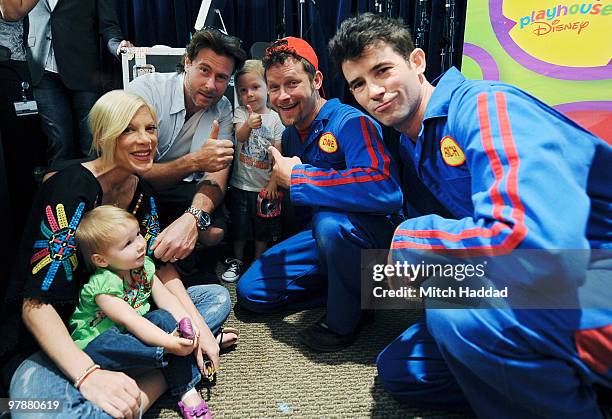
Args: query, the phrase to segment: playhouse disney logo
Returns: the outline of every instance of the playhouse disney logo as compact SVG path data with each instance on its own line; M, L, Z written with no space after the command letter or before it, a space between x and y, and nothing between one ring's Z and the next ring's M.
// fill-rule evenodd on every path
M524 30L529 30L534 35L538 37L560 32L572 32L579 36L584 30L590 26L595 18L601 18L612 14L612 3L606 3L598 0L597 2L585 3L579 3L557 4L550 7L533 10L519 19L519 29Z

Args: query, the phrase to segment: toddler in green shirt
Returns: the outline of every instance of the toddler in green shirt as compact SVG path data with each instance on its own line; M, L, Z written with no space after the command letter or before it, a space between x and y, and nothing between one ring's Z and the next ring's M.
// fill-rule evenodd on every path
M179 406L184 417L212 417L205 402L194 387L202 379L195 357L190 355L197 347L199 334L196 330L190 340L176 333L178 321L190 323L188 314L179 301L156 276L154 262L146 255L147 247L135 216L122 209L107 204L95 208L84 216L76 232L77 245L85 261L95 272L81 290L78 305L70 320L71 335L76 344L86 352L99 367L110 370L125 371L137 368L161 369L172 394L180 397ZM150 312L150 296L159 309Z

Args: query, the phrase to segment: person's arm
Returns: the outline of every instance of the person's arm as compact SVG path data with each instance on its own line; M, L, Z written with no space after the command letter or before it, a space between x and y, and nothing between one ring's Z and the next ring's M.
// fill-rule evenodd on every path
M252 129L248 124L249 123L245 122L240 124L235 124L235 133L236 139L240 142L244 142L248 140Z
M42 349L54 363L66 376L69 381L73 382L94 364L91 358L74 343L65 325L52 305L42 303L34 299L23 299L22 314L25 325L37 341ZM135 381L124 373L97 369L90 374L81 384L79 388L84 397L114 417L138 418L140 403L140 391Z
M173 222L159 234L151 248L157 258L165 262L173 260L173 258L182 259L188 256L193 249L198 238L198 232L195 217L188 213L184 213ZM227 179L229 175L229 168L213 173L207 173L204 179L200 182L198 190L194 196L191 206L198 209L201 209L211 214L217 206L221 204L224 198L227 185Z
M234 150L232 141L227 139L217 139L219 132L219 123L215 121L209 138L198 150L189 153L172 161L160 163L154 163L152 169L145 173L143 177L158 189L170 186L175 184L192 173L200 171L208 173L214 173L228 168L233 159Z
M274 199L278 198L278 189L275 177L271 176L267 184L264 188L264 194L265 198L273 200Z
M110 319L117 324L124 327L140 340L150 346L163 347L167 352L181 356L185 356L193 352L193 341L188 339L181 338L167 333L136 312L128 303L114 295L106 294L100 294L95 297L95 302Z
M210 139L203 144L201 151L210 144L214 147L223 147L228 155L222 158L228 159L228 163L224 164L224 168L213 172L208 171L203 179L199 184L198 190L195 194L191 204L194 208L201 209L211 214L217 206L221 204L224 198L230 169L229 164L233 158L233 142L229 140L221 140L216 138L231 138L232 122L230 104L221 116L218 122L214 122ZM198 237L198 232L195 218L188 212L179 217L160 233L151 248L157 258L165 262L173 260L173 258L182 259L186 257L192 252ZM227 142L230 147L219 146L221 142Z
M274 147L278 150L281 155L282 155L282 142L279 140L274 143Z
M4 20L9 21L17 21L21 19L26 15L35 7L39 0L0 0L0 15Z
M264 189L265 197L268 199L276 199L279 197L278 190L278 186L275 174L271 174L270 178L267 184ZM279 138L276 142L275 140L273 147L282 155L282 143ZM270 149L268 152L271 153Z
M133 46L131 42L124 39L121 29L118 23L117 14L115 8L115 2L111 0L97 0L97 13L99 32L111 55L117 58L120 56L120 49L123 47L129 47Z
M365 116L349 118L343 125L336 138L329 134L328 141L330 149L329 153L344 153L346 168L338 170L316 167L310 164L304 164L296 158L284 158L273 148L269 148L274 154L275 164L274 171L279 185L290 190L291 202L297 205L316 207L327 207L345 211L385 214L396 213L401 209L403 198L395 166L387 149L383 142L380 127ZM288 164L279 164L284 161Z
M165 285L170 292L174 294L191 318L193 323L200 333L199 342L199 350L196 354L196 358L199 369L202 371L204 366L203 357L206 356L211 360L215 368L219 368L219 345L215 337L212 333L205 320L195 306L184 286L175 268L170 264L165 264L157 273L161 282Z
M189 315L182 305L178 300L175 295L170 292L159 279L155 274L153 281L151 295L157 307L167 311L178 321L185 317L189 317Z

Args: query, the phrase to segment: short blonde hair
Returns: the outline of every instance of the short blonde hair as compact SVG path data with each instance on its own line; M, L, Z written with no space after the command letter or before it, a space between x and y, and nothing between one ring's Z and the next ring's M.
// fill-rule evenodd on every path
M114 90L105 94L99 98L92 108L89 114L89 125L93 136L92 149L97 155L101 157L103 166L108 167L114 163L114 157L116 146L116 141L128 126L135 114L143 107L147 108L151 114L152 118L156 121L156 115L155 111L145 100L138 96L122 90Z
M248 73L252 73L258 75L264 82L264 87L266 86L265 79L265 73L262 61L255 59L249 59L251 60L246 60L242 68L240 68L236 74L235 78L236 84L236 88L238 88L239 81L240 77ZM239 104L243 105L239 94L238 95Z
M95 208L85 214L77 228L75 235L78 248L82 255L85 262L90 270L95 270L96 266L92 263L92 255L95 253L102 253L108 248L111 243L117 241L117 228L128 227L133 223L139 224L135 216L123 209L112 205L103 205Z

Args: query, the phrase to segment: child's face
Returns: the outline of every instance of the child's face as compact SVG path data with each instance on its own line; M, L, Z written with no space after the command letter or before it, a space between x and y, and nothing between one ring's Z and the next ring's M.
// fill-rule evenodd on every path
M104 251L101 255L107 267L117 270L129 270L139 268L143 266L146 252L146 240L142 236L137 222L132 222L125 226L118 226L117 229L115 239Z
M267 93L267 89L264 80L258 75L254 73L245 73L238 78L238 91L241 102L244 106L250 105L253 111L257 113L261 113L266 109Z

